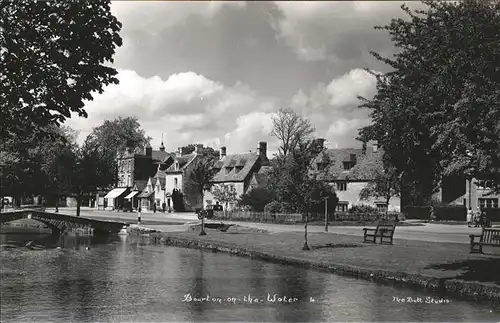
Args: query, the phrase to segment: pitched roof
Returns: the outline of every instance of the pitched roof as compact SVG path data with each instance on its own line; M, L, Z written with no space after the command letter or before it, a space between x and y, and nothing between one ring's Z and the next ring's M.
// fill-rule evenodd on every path
M137 180L135 181L134 182L134 186L137 186L137 189L140 191L144 190L144 189L146 186L148 181L146 180Z
M193 154L188 154L177 157L174 158L174 164L173 162L166 171L166 173L173 172L177 172L181 170L192 160L197 156L196 154L192 153ZM179 169L177 171L175 168L175 164L177 161L179 165Z
M165 187L166 179L164 178L159 177L155 179L157 180L155 185L157 185L158 181L160 184L161 189L165 189Z
M344 149L330 149L326 150L326 153L330 159L331 164L327 171L326 180L357 180L361 181L366 180L366 181L373 180L377 169L381 166L383 152L380 150L374 153L367 155L362 149L350 148ZM351 169L347 170L344 169L344 162L351 161L351 155L354 155L356 159L356 164Z
M153 150L152 153L152 159L156 161L164 162L167 157L173 157L174 154L173 154L163 151L158 150L158 151Z
M214 176L212 180L214 182L235 182L244 181L256 163L259 159L259 155L255 153L247 153L243 154L227 155L223 159L218 161L213 167L219 170Z

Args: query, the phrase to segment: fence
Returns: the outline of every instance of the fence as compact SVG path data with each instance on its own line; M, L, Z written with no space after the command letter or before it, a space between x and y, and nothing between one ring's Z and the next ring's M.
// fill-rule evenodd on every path
M232 220L267 223L303 223L305 219L302 214L292 213L277 213L275 214L262 212L244 211L228 211L226 215L225 213L217 210L214 214L214 219L219 220ZM328 214L329 222L338 221L367 222L372 222L388 220L389 221L401 220L401 213L359 213L339 212L341 213ZM308 222L315 222L324 221L324 213L311 213L308 218Z

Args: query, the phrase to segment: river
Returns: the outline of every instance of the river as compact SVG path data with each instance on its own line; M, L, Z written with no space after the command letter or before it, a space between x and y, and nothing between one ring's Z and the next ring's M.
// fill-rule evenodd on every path
M29 239L48 247L43 250L29 250L22 247L0 250L0 270L1 322L105 322L116 321L127 322L245 321L288 322L351 321L483 321L499 322L500 308L491 305L457 300L423 292L397 288L320 272L237 257L222 253L153 245L137 237L121 236L97 240L88 236L65 236L60 242L46 235L24 235L1 234L0 245L23 246ZM63 249L54 248L62 242Z

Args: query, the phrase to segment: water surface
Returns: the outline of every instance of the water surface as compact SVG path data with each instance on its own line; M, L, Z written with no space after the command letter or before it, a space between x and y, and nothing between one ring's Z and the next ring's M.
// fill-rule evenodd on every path
M491 305L441 298L434 294L391 287L329 274L242 258L222 253L214 253L197 250L151 245L135 237L93 238L86 236L66 236L60 241L46 236L0 235L0 244L23 246L29 239L49 247L44 250L31 250L16 248L0 251L0 270L1 322L104 322L113 321L132 322L239 321L294 322L345 321L483 321L499 322L500 308ZM292 302L279 302L278 298L285 297ZM412 303L400 302L411 297ZM54 249L62 243L63 249ZM436 304L429 301L446 303Z

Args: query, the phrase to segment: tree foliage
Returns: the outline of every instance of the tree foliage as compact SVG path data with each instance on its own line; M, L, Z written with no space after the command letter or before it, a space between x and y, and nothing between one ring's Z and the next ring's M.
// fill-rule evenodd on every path
M143 150L146 145L150 142L151 138L147 136L144 130L136 117L119 117L113 120L106 120L99 126L93 129L92 134L95 140L100 146L108 148L115 158L120 156L125 153L132 153L137 149Z
M306 140L310 138L314 130L309 120L290 109L280 109L275 116L272 117L273 128L271 135L277 138L280 142L279 153L284 156L296 148L301 140Z
M238 203L243 206L248 206L254 211L263 212L266 206L267 205L277 199L273 191L268 189L264 187L257 187L240 196Z
M370 182L361 190L359 195L361 200L367 200L372 197L377 198L384 199L388 207L391 198L394 197L399 196L401 191L401 175L393 166L386 162L387 163L382 163L381 167L375 168L374 180Z
M181 148L186 154L189 154L195 151L196 146L197 146L201 147L203 155L208 157L209 156L215 159L219 159L219 152L213 148L211 147L206 146L206 147L201 144L188 144L188 145Z
M214 185L212 188L212 193L215 198L215 199L224 204L224 212L227 212L228 205L229 203L233 203L237 201L237 193L234 187L233 186L220 183L221 184Z
M213 167L217 160L209 150L203 150L202 154L195 159L193 168L188 183L191 189L192 189L197 193L201 195L201 200L203 204L203 199L205 190L210 188L211 180L215 174L217 170Z
M393 19L388 26L376 27L388 32L397 50L393 58L388 58L372 53L376 58L390 66L394 70L383 75L377 75L377 93L372 100L363 100L361 107L370 109L372 113L372 124L360 130L360 140L376 139L384 150L390 163L403 175L404 187L412 186L421 203L429 200L443 175L464 174L470 177L491 179L500 184L500 99L500 75L497 63L500 59L500 6L499 2L478 1L456 2L424 1L427 9L411 11L407 6L401 6L409 19Z
M122 38L118 35L122 25L111 13L109 0L69 1L44 1L16 0L0 2L0 55L2 63L0 67L0 119L2 123L0 130L0 138L8 138L16 134L27 135L31 133L44 130L47 125L58 125L71 117L72 112L84 117L88 116L84 107L85 101L93 100L92 93L101 93L106 85L118 83L116 70L109 66L116 48L122 45Z

